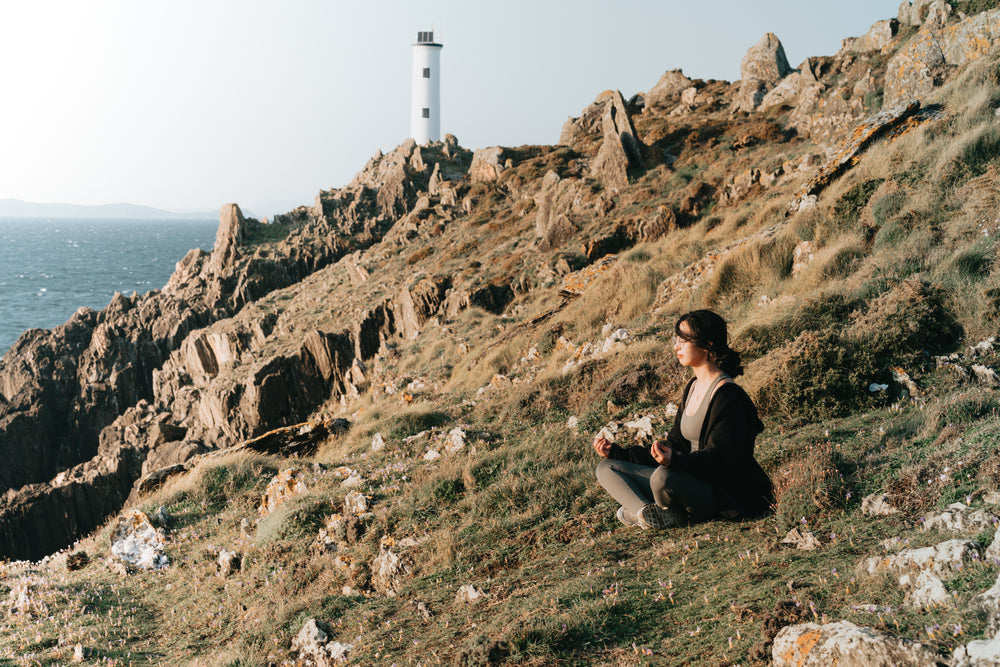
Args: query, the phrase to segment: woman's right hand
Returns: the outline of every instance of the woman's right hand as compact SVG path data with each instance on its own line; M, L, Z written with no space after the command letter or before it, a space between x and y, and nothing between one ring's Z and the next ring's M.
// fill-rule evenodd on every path
M597 436L592 443L595 450L601 457L607 458L610 452L612 442L601 436Z

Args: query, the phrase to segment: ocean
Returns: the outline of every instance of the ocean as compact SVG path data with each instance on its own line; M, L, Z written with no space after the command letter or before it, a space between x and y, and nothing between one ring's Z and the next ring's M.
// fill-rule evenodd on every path
M165 285L177 263L190 249L199 247L211 252L218 224L217 220L0 219L0 356L29 328L52 328L66 322L78 308L85 306L98 310L105 308L115 292L142 294Z

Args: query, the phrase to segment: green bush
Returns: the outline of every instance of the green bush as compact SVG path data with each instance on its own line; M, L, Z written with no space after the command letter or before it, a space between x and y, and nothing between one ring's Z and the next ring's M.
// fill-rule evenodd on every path
M867 204L870 198L886 179L877 178L865 181L853 187L839 197L834 206L834 213L836 217L846 221L852 221Z
M872 203L872 214L877 224L882 225L900 211L907 198L905 193L901 191L894 191L886 194L880 197Z
M329 499L307 495L301 497L288 499L259 521L256 533L256 542L263 544L283 540L305 540L309 543L324 524L326 519L334 510Z

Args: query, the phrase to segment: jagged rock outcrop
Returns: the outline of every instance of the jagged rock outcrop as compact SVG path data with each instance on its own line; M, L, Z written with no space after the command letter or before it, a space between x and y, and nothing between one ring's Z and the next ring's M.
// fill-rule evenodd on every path
M183 459L193 452L228 444L293 421L321 398L306 398L311 390L329 390L329 379L336 385L351 366L350 358L342 370L337 357L339 334L312 342L316 356L328 355L325 369L304 349L270 358L244 377L247 390L217 389L210 400L200 401L198 385L182 381L164 410L166 419L130 409L154 398L163 365L178 349L197 377L215 378L237 360L239 353L268 338L276 317L261 312L248 324L205 331L203 327L232 316L270 292L298 282L346 254L377 241L415 205L418 193L425 190L436 166L442 181L466 173L472 156L452 141L419 148L409 141L387 155L376 155L345 190L321 192L314 208L301 207L267 225L245 218L234 203L223 206L214 252L189 251L165 287L142 296L116 295L103 312L81 309L66 324L50 331L32 330L23 335L0 362L0 454L7 463L0 468L0 491L9 490L0 503L0 557L37 558L65 546L121 507L151 450L187 438L189 446L175 445L169 458ZM409 331L420 324L424 306L399 301L389 319ZM248 415L229 430L220 428L218 422L238 409ZM408 297L421 303L429 297L419 290ZM226 438L218 442L203 436L226 432ZM182 420L201 425L191 433ZM196 417L187 408L205 411ZM297 372L312 363L313 371Z
M475 151L469 171L469 175L471 182L486 182L495 181L503 171L505 167L505 161L503 148L498 146L483 148Z
M648 91L645 95L646 107L659 106L665 105L676 98L684 91L692 87L693 83L692 80L685 76L680 69L666 71L655 86Z
M891 43L899 28L899 21L895 19L889 19L875 22L866 34L860 37L843 39L841 53L856 53L861 54L879 51Z
M741 111L747 112L752 111L760 105L768 91L775 87L780 80L792 72L788 64L782 44L775 34L767 32L758 43L749 48L741 62L741 85L731 107L734 112Z
M841 667L888 667L892 665L936 665L942 661L943 657L918 642L884 634L869 628L857 626L847 620L822 625L809 623L785 627L775 637L772 649L774 667L796 667L837 665Z
M637 167L642 164L641 145L623 97L619 91L615 91L607 100L601 120L602 124L603 139L599 150L591 165L591 173L608 187L621 189L628 185L627 170L631 167Z
M536 235L540 241L540 249L544 251L557 248L576 234L579 225L573 220L584 215L585 211L581 206L583 199L582 195L585 187L578 179L563 179L554 171L549 170L543 178L541 188L534 196L536 209L535 224Z

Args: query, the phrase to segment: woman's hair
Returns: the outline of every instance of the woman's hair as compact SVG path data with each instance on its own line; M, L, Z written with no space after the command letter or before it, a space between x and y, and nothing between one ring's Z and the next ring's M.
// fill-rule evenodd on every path
M739 353L729 347L727 340L727 326L725 320L713 311L704 309L689 312L681 316L675 326L675 332L678 337L691 343L698 347L707 351L710 359L723 371L732 377L738 376L743 370ZM681 327L683 323L687 324L688 331L683 333Z

